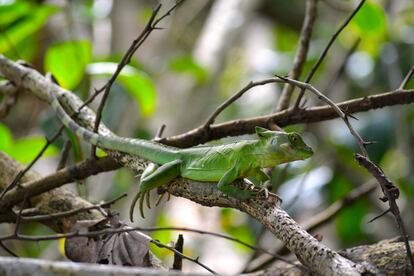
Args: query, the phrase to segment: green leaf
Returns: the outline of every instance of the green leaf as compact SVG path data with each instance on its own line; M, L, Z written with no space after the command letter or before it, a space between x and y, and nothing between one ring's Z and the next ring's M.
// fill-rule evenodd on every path
M0 143L0 151L5 151L9 149L13 142L12 134L11 133L9 129L4 125L0 123L0 138L1 136Z
M373 1L367 1L360 10L355 16L351 22L351 26L362 36L377 37L384 35L386 31L386 16L383 8Z
M151 234L152 239L158 240L164 243L166 243L175 239L176 239L171 231L156 231ZM164 213L166 212L161 212L157 215L156 220L156 227L166 227L170 225L174 225L174 222ZM168 252L162 248L157 247L152 244L150 244L151 249L156 255L165 260L168 255L170 255L170 252ZM137 210L135 212L135 216L139 216ZM188 247L191 245L187 245L186 251L187 250L191 249Z
M0 139L0 150L3 151L18 161L22 163L28 163L33 160L43 147L47 141L42 137L32 137L19 139L13 142L13 138L9 130L4 125L0 124L0 137L3 139ZM43 158L44 157L54 156L58 154L58 149L51 144L43 154Z
M77 87L83 78L87 64L92 60L92 48L90 42L85 40L83 41L70 41L57 44L49 48L46 53L45 62L45 70L52 73L62 87L72 90Z
M23 4L17 4L1 6L0 15L3 31L3 35L0 36L0 53L7 52L13 48L17 48L17 46L21 41L37 32L45 23L50 16L56 12L58 8L54 6L44 5L39 6L31 5L29 7L29 12L27 12L28 7ZM16 7L17 11L10 14L7 11L15 8ZM6 25L7 23L11 24Z
M337 233L340 238L344 244L356 244L362 241L366 241L367 237L362 227L363 220L367 212L364 202L358 202L346 208L339 214L337 216L335 220Z
M121 72L117 80L123 85L126 90L135 100L140 107L141 112L144 116L148 116L152 114L155 110L156 104L156 90L154 85L151 79L143 72L138 70L134 67L127 65ZM87 68L87 72L92 75L105 76L109 77L115 72L117 65L116 63L106 62L102 62L96 63L89 64Z
M276 29L275 30L275 45L277 50L283 52L292 52L295 50L298 40L298 33L291 29L282 25L278 25Z
M209 77L207 70L193 60L192 57L186 56L182 57L179 57L174 59L170 61L169 66L170 69L175 72L188 74L195 78L197 82L201 84L207 82Z
M247 216L246 215L232 209L226 208L220 209L220 220L219 220L221 228L228 234L231 236L236 237L241 240L249 244L254 244L255 236L247 220ZM234 245L241 250L249 250L245 246L235 243Z
M381 44L386 37L387 29L387 19L386 14L383 8L372 0L368 0L362 7L350 23L349 27L348 36L346 33L347 38L343 40L351 41L355 40L349 36L359 37L363 38L363 39L358 49L369 52L371 55L375 56L378 54Z
M14 3L5 5L0 5L0 26L3 28L12 23L19 18L26 16L31 12L31 8L32 8L30 4L26 2L18 2Z
M28 138L23 138L15 141L15 143L10 146L5 152L18 161L22 163L28 163L32 161L37 155L46 143L44 137L30 137ZM43 157L48 157L57 155L59 151L54 145L50 145L46 151L44 152Z

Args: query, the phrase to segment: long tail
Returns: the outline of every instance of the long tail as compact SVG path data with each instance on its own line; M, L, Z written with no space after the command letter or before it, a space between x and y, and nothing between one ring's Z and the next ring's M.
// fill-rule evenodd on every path
M101 148L129 153L159 164L163 164L177 159L177 148L167 146L154 142L145 140L126 138L114 136L102 136L87 129L79 125L68 115L60 104L58 99L50 88L49 95L52 107L58 117L63 124L82 138L82 140Z

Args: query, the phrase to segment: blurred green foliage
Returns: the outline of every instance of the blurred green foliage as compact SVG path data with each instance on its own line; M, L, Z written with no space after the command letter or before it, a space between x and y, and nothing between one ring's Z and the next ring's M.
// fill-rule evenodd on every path
M117 80L120 84L124 86L125 90L136 102L140 107L140 109L143 115L148 117L148 116L152 115L155 110L156 106L156 89L154 84L152 80L145 72L141 71L130 65L126 65L120 73ZM106 62L96 62L88 65L87 71L90 75L95 76L99 76L110 77L115 71L118 63Z
M39 5L29 1L21 1L5 5L0 5L0 28L1 32L0 41L0 53L4 53L13 57L24 59L30 61L34 56L35 51L31 50L32 48L36 48L37 44L34 39L36 34L43 26L51 15L55 13L59 10L56 6L48 5Z
M10 131L6 126L0 123L0 151L3 151L18 161L24 164L30 163L37 155L46 143L46 140L42 137L37 136L29 137L22 138L14 140ZM59 152L55 146L52 145L44 152L43 157L47 157L56 156Z
M355 37L363 37L362 44L360 45L360 49L366 51L372 55L377 56L381 47L381 43L385 40L387 33L387 28L388 28L386 15L384 9L378 4L374 1L368 0L362 7L350 23L349 30L354 33Z
M68 41L56 44L48 48L45 55L45 72L51 72L61 86L67 89L72 90L76 88L84 77L86 66L91 62L92 56L92 47L89 41L82 40L84 41Z
M192 57L188 56L181 56L183 57L178 57L171 60L169 66L170 70L173 72L181 73L190 75L191 76L200 84L202 84L208 82L209 78L209 74L205 68L204 68L195 61Z

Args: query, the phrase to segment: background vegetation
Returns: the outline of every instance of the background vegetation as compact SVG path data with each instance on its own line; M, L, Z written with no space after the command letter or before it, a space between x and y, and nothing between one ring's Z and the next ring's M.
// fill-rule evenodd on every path
M217 106L252 80L259 80L275 75L287 75L292 68L304 15L305 1L218 1L188 1L160 24L165 29L153 32L115 82L103 114L103 121L114 132L121 136L151 139L162 124L166 125L164 136L180 134L201 125ZM121 57L131 42L145 25L152 11L153 1L129 1L93 0L87 1L0 1L0 52L12 60L23 59L41 72L52 72L61 86L75 92L84 100L113 73ZM369 0L339 36L311 83L336 102L380 93L397 89L414 64L414 3L408 0L392 1ZM335 202L371 179L370 175L354 161L353 154L358 148L342 121L337 119L324 122L288 126L284 130L301 132L317 153L310 160L277 167L273 173L273 189L284 201L283 206L295 220L304 225ZM352 123L366 140L377 142L368 148L372 160L379 165L402 191L398 203L409 235L414 235L414 110L412 105L400 105L357 114ZM136 224L142 226L182 226L227 233L249 243L273 250L279 242L256 221L245 214L231 209L202 207L187 200L175 197L148 212L147 220L137 219ZM0 150L27 165L44 145L44 136L51 136L59 125L51 108L29 94L20 93L17 102L0 120ZM322 236L325 244L335 249L370 243L399 235L394 219L390 214L369 223L371 219L385 210L389 206L378 200L382 192L378 189L345 208L327 223L311 232ZM202 256L203 262L223 273L239 272L257 255L244 247L221 239L192 234L185 234L185 254ZM304 79L334 33L356 6L355 1L319 0L319 4L307 59L300 80ZM128 169L121 169L110 173L104 173L72 185L72 189L88 201L109 200L122 193L134 194L137 190L137 179ZM217 122L268 114L276 110L282 85L269 84L251 90L222 113ZM73 143L69 163L75 163L89 157L89 147L67 130L64 136L54 143L35 166L36 170L45 175L54 171L65 140L69 139ZM19 256L64 260L60 241L34 243L13 241L7 245ZM35 223L23 226L22 232L32 235L51 231ZM166 243L176 239L177 232L155 232L152 237ZM119 202L113 208L126 220L130 198ZM154 247L154 253L168 262L172 253ZM315 97L306 96L306 107L321 105ZM185 270L197 271L202 269L193 264L185 262ZM1 232L13 232L13 225L1 224ZM414 88L414 81L410 80L404 88ZM172 1L165 1L167 7Z

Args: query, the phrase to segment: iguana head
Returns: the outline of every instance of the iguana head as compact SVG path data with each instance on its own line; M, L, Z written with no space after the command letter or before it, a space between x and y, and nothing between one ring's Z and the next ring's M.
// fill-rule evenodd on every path
M311 147L306 144L298 133L293 132L289 133L277 131L273 131L259 127L256 127L256 133L259 137L259 139L263 142L266 158L267 159L273 159L274 165L293 161L306 159L313 155L313 151Z

